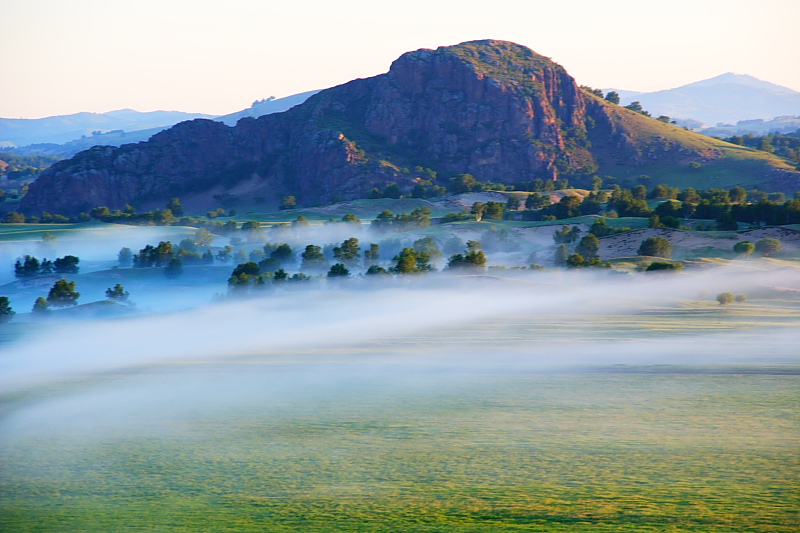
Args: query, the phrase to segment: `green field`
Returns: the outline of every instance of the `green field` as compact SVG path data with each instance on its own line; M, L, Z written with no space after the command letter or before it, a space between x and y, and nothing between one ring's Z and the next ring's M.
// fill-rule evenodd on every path
M203 406L204 410L184 412L179 420L143 412L132 428L63 428L6 438L2 455L2 531L18 531L786 531L797 531L800 475L798 375L695 374L691 373L478 375L449 376L446 381L430 375L385 383L370 376L344 374L342 385L319 392L308 387L295 392L303 397L282 402L269 393L287 377L257 370L248 376L264 389L251 390L244 405Z
M645 304L603 312L577 310L569 315L517 313L326 348L299 348L203 361L167 362L118 370L0 396L0 530L7 532L93 531L458 532L539 531L600 532L623 531L794 532L800 523L800 372L794 343L800 319L800 298L791 293L767 295L727 309L707 301L677 301L661 305ZM624 354L637 350L645 356L667 346L661 364L624 363ZM564 357L575 350L582 354L580 365Z

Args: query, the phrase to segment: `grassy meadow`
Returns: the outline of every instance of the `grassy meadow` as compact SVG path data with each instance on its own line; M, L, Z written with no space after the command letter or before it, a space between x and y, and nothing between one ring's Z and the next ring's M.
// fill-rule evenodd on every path
M639 304L609 313L576 312L569 316L518 313L323 348L301 348L222 357L207 361L164 362L86 376L2 395L0 402L0 530L11 532L89 531L462 532L535 531L582 532L633 531L784 532L797 531L800 475L800 370L793 345L780 347L774 340L792 334L800 323L800 297L788 293L767 295L727 309L702 301L675 301L660 305ZM655 346L677 355L658 364L619 360L604 353L610 346L653 354ZM727 356L723 364L709 356L712 340ZM577 363L561 357L571 349L587 355ZM548 363L529 365L527 356Z

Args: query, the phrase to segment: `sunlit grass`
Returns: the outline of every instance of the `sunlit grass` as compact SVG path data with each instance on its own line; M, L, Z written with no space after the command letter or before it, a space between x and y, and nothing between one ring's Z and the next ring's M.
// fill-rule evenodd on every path
M157 418L145 433L101 431L95 436L63 428L36 437L12 439L2 447L2 531L488 531L794 531L797 524L797 486L800 469L797 446L800 407L797 376L666 374L559 374L452 376L439 383L429 375L412 382L377 382L368 376L344 376L345 385L323 393L304 389L302 401L284 401L278 410L268 393L252 392L246 405L184 414L179 421ZM267 391L281 376L264 374L263 383Z

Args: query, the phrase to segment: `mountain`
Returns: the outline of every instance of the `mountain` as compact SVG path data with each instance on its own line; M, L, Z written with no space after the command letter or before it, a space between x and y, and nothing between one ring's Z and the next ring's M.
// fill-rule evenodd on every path
M235 125L241 118L250 117L257 117L269 114L283 112L295 106L303 103L310 97L319 92L319 90L314 90L278 99L271 97L267 99L254 102L250 108L232 114L216 117L215 120L220 121L230 126Z
M673 89L644 93L636 93L628 91L619 91L622 105L627 105L634 101L639 101L653 116L664 115L675 118L698 120L708 126L715 126L719 124L735 124L739 121L757 119L769 120L775 117L800 115L800 92L764 81L748 75L727 73L716 77L692 83Z
M140 112L128 108L104 113L95 113L83 112L70 115L55 116L37 119L20 119L0 118L0 145L11 146L24 146L36 143L49 143L60 144L96 134L113 130L131 131L170 127L178 122L200 118L212 118L212 115L166 111Z
M257 195L274 200L292 194L304 205L365 196L370 189L396 183L404 192L435 173L442 184L457 174L470 173L480 180L507 183L563 177L586 179L596 173L631 179L645 174L672 184L709 178L709 185L768 183L773 189L800 190L800 176L777 158L686 131L617 106L582 90L561 66L525 47L510 42L487 40L409 52L394 61L388 73L350 82L318 93L286 112L239 120L234 127L210 120L186 121L153 136L150 141L118 147L96 147L54 165L32 184L19 209L27 213L51 212L68 215L105 205L114 210L130 203L136 206L162 206L171 197L180 196L182 200L222 194L252 198ZM689 168L691 162L701 162L700 169Z
M13 119L0 119L0 138L5 130L9 140L0 139L0 146L11 146L26 139L30 144L7 149L21 156L38 155L56 156L62 158L68 158L94 146L120 146L127 143L135 143L148 140L151 136L182 121L198 118L211 118L232 126L240 119L246 117L255 117L285 111L303 102L318 91L310 91L278 99L273 97L254 102L250 108L224 116L203 115L174 112L158 115L159 119L149 118L150 122L166 122L160 126L138 129L144 124L142 115L149 115L131 110L124 110L102 114L104 118L113 120L126 119L129 129L116 129L109 131L93 130L89 133L81 133L80 137L74 137L77 133L69 126L70 132L59 132L58 124L70 123L63 117L49 117L45 119L37 119L36 124L17 124L13 127L2 123ZM83 113L92 119L96 121L99 115ZM68 141L58 141L68 137L73 137ZM7 133L16 128L16 133Z

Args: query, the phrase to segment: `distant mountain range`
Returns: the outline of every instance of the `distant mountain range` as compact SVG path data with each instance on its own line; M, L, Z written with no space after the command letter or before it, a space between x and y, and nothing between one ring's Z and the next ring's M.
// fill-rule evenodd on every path
M653 92L639 92L604 88L604 92L615 90L620 94L622 105L627 105L634 101L639 101L644 109L650 112L653 116L664 115L674 118L697 120L707 127L715 127L719 124L735 125L737 122L758 119L768 120L784 116L800 116L800 92L746 75L728 73L672 89Z
M250 108L224 116L161 111L143 113L127 109L98 114L85 112L71 115L49 117L38 119L12 119L0 118L0 149L9 148L21 155L51 155L63 157L71 157L79 152L98 145L114 146L145 141L155 134L180 122L201 118L218 120L228 125L234 125L239 119L286 111L320 91L310 91L278 99L273 97L255 102Z
M36 143L49 143L60 144L86 137L114 130L122 130L128 132L168 127L182 121L200 118L213 118L213 115L167 111L139 112L129 108L105 113L94 113L84 112L68 115L48 117L37 119L18 119L0 118L0 146L5 145L23 146Z
M769 190L792 191L800 190L800 174L778 157L697 134L619 106L581 89L563 67L521 45L503 41L486 40L408 52L393 62L389 72L323 90L285 112L242 118L232 127L219 121L199 119L183 122L153 136L150 141L118 147L98 146L52 166L33 183L18 209L26 214L53 213L72 215L100 206L121 210L128 203L138 208L162 207L171 197L179 197L190 208L220 194L238 201L258 196L275 205L284 196L293 195L302 206L366 197L370 190L396 184L405 195L417 186L446 185L450 178L469 173L480 181L508 184L562 178L587 183L594 174L625 183L644 178L674 186L690 184L698 188L763 185Z

